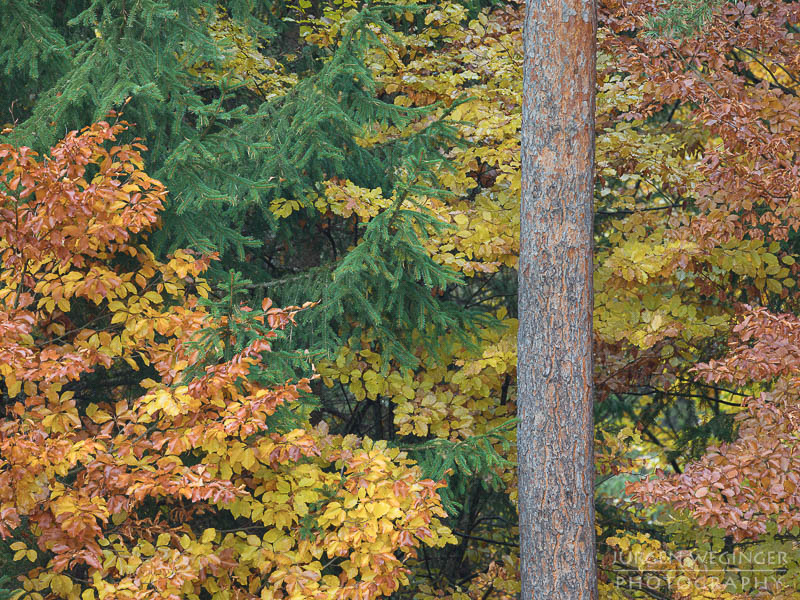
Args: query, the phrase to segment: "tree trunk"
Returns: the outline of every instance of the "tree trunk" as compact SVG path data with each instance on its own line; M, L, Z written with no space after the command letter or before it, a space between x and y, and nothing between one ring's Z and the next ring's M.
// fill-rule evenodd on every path
M522 600L587 600L597 598L594 510L592 313L592 237L593 203L596 14L594 0L528 0L526 13L522 132L521 244L519 266L518 406L519 506L520 517Z

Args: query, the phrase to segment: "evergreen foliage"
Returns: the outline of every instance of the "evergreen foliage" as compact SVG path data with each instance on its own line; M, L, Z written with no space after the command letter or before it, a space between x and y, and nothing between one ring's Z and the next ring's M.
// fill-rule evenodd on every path
M513 419L480 435L473 436L460 442L455 442L439 438L407 448L430 477L436 480L446 479L449 485L440 492L444 507L452 514L456 515L464 508L462 501L468 497L468 488L476 482L487 495L494 491L501 492L505 484L494 469L514 466L506 457L511 447L506 435L502 435L516 426L517 420Z
M651 37L688 38L701 32L712 17L713 12L719 5L718 0L672 0L666 9L650 17L647 24L648 30L647 34Z
M392 28L383 18L404 9L400 6L364 5L343 31L341 42L330 57L307 57L308 68L297 85L272 98L264 98L223 70L226 47L212 36L209 27L218 7L212 2L117 2L71 3L62 17L57 6L7 8L8 29L18 35L9 39L0 61L12 78L0 103L15 104L11 93L38 84L35 101L13 115L18 123L7 139L41 148L50 145L63 131L103 117L111 108L124 108L125 118L137 124L136 134L148 141L150 172L170 188L172 201L163 231L154 237L153 247L162 253L183 247L222 252L224 265L238 268L253 279L268 280L284 272L245 259L273 236L291 240L300 235L297 222L319 219L311 206L302 217L279 225L267 208L275 198L295 198L305 203L323 180L336 177L405 197L410 193L434 193L435 181L423 186L415 178L429 178L447 148L456 141L452 131L438 121L416 135L367 149L356 141L374 123L403 127L431 110L401 107L378 97L372 75L363 60L366 52L382 43L375 31L391 35ZM360 321L376 326L388 353L411 365L414 361L399 331L391 332L380 325L387 311L399 310L401 328L423 331L431 324L437 337L444 329L469 326L463 316L432 297L428 290L457 282L455 275L433 264L418 238L434 221L419 214L409 215L394 208L392 217L370 223L359 247L336 268L332 285L326 291L325 317L339 318L321 339L341 327L342 301L352 301ZM281 52L282 39L247 2L226 3L225 11L268 54ZM55 79L50 81L40 75L45 60ZM201 74L198 64L220 74L212 78ZM414 161L415 175L406 180L409 161ZM312 286L304 300L323 291ZM39 33L32 38L25 33L34 25ZM321 263L333 257L320 255L314 259ZM308 248L297 249L308 260Z

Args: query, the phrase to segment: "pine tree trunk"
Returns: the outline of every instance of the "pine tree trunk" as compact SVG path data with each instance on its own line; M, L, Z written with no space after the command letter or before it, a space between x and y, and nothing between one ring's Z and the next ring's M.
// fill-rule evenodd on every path
M596 17L594 0L528 0L526 16L522 132L521 244L519 270L518 400L519 507L520 513L522 600L587 600L597 598L594 514L592 312L592 235L593 201Z

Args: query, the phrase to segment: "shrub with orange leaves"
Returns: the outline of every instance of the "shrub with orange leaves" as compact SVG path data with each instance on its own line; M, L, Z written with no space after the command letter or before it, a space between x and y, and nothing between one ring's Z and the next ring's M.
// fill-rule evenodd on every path
M763 308L744 305L742 317L728 343L729 353L724 358L697 365L697 372L704 381L742 386L751 382L772 383L768 391L745 398L745 409L735 416L739 423L738 438L733 442L712 447L701 460L691 463L683 473L628 484L628 489L636 499L650 504L664 500L677 508L688 510L700 524L721 527L737 541L756 538L769 533L787 534L800 525L800 455L798 451L798 424L800 420L800 378L796 375L800 362L800 320L793 314L775 315Z
M180 250L162 262L143 243L156 226L168 192L143 170L141 142L117 143L127 124L100 122L79 132L71 132L43 158L27 148L0 145L0 447L0 536L10 547L23 572L13 598L315 598L322 599L369 598L390 594L407 581L406 562L421 544L439 546L454 539L438 518L445 516L434 481L422 479L419 468L400 451L371 440L330 435L323 423L311 428L303 396L310 391L308 377L279 384L270 361L271 345L304 307L274 308L267 299L258 310L245 306L220 317L202 274L212 259ZM247 336L208 335L208 331L230 332L234 325Z

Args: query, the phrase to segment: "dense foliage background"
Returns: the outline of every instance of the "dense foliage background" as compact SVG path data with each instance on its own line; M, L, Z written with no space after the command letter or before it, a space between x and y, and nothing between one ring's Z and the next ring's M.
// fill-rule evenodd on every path
M13 598L351 598L396 597L507 600L518 594L514 454L520 109L523 5L515 2L366 2L331 0L202 2L9 0L0 4L0 124L0 308L0 594ZM792 598L800 576L797 427L800 344L796 285L800 132L798 4L768 0L711 3L606 0L600 7L598 72L595 294L598 537L603 598Z

